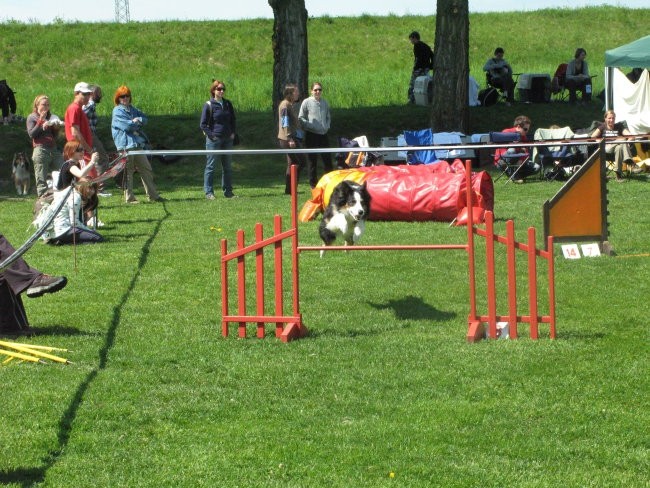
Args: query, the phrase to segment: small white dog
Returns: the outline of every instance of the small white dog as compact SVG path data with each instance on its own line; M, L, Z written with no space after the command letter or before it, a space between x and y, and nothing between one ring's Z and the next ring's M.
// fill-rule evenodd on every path
M28 156L23 152L19 152L14 155L12 166L12 179L13 179L17 194L20 196L24 196L28 195L30 188L30 165Z

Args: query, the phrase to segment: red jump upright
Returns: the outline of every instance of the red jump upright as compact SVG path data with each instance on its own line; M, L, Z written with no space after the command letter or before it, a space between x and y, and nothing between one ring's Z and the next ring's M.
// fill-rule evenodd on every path
M405 245L356 246L328 246L327 250L387 251L392 250L420 251L425 250L465 250L468 255L470 312L468 318L467 340L473 342L486 337L484 324L488 325L487 337L497 339L497 324L505 321L509 327L509 338L518 338L518 323L530 324L530 339L537 339L539 335L538 323L550 324L550 338L555 339L555 301L553 255L553 236L547 238L547 250L536 249L535 228L529 228L527 243L517 242L514 237L514 225L512 221L507 221L505 238L494 233L492 212L486 212L485 230L474 225L471 179L471 161L466 161L467 213L467 244L458 244L409 246ZM297 171L295 165L291 169L291 228L283 232L281 216L274 216L274 235L264 239L262 225L258 223L255 228L255 243L246 246L244 233L241 229L237 233L237 249L229 254L225 238L221 243L222 333L224 337L228 336L230 323L238 323L238 337L245 338L247 323L257 324L257 338L265 338L265 323L276 323L275 335L285 342L306 336L307 330L302 321L299 304L299 254L303 251L321 251L325 246L298 246ZM475 235L486 238L486 267L487 315L477 315ZM497 313L497 301L495 243L504 243L507 257L507 272L508 314ZM516 254L517 250L526 253L528 273L528 296L529 310L524 315L517 312ZM274 314L266 314L264 248L274 246ZM293 314L285 314L283 295L283 241L291 239L291 290ZM549 315L539 315L537 265L537 258L546 259L548 270L548 291ZM246 256L255 253L255 314L247 313ZM236 261L237 314L231 315L229 309L229 287L228 262Z

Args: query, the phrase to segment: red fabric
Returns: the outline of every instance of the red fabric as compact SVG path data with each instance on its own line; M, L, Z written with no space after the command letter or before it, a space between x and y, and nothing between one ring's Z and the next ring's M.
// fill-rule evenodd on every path
M83 112L82 105L72 102L67 108L64 119L65 123L65 132L67 141L72 141L76 140L72 133L72 126L77 125L81 133L87 144L92 147L93 145L93 138L92 133L87 115Z
M466 206L466 192L464 167L460 161L450 165L446 163L411 166L380 166L356 168L355 171L365 171L369 173L365 181L371 198L370 220L403 221L427 221L431 220L452 222ZM474 205L492 211L494 203L494 192L491 178L487 172L478 172L471 175Z
M506 147L496 149L494 156L494 165L498 167L498 163L501 158L501 155L507 151L508 147ZM500 132L511 133L518 132L517 127L510 128L504 129ZM526 134L525 132L522 132L520 136L520 142L524 142L527 141ZM524 148L518 148L518 152L523 153L527 153L527 150ZM522 160L523 162L523 157Z

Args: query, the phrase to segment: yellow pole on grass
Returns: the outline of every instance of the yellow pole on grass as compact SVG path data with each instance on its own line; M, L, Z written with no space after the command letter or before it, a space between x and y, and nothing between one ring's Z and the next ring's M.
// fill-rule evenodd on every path
M44 362L36 357L21 353L22 352L12 351L0 349L0 354L4 354L10 356L10 357L20 359L25 361L34 362Z
M57 351L70 352L68 349L58 348L57 347L45 346L29 344L12 342L4 341L0 340L0 346L6 346L10 347L15 345L20 346L26 347L32 349L37 349L44 350L48 352Z
M29 345L19 344L4 341L0 341L0 345L13 349L20 352L25 353L30 355L47 359L57 362L65 364L69 364L69 361L67 359L57 356L32 348Z

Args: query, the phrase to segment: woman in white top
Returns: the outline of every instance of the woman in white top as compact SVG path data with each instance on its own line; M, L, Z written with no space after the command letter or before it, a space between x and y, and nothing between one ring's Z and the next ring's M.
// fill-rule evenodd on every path
M83 159L84 149L79 141L67 141L63 151L63 155L66 161L61 168L55 188L55 194L53 202L50 208L55 208L62 198L66 198L66 202L55 217L53 223L53 231L47 242L54 245L91 243L102 242L103 238L100 234L86 226L83 222L97 206L96 184L90 184L84 181L87 174L96 164L98 153L94 153L90 163L81 168L81 163ZM71 193L66 197L68 189L71 185L75 186ZM85 215L84 220L80 218Z

